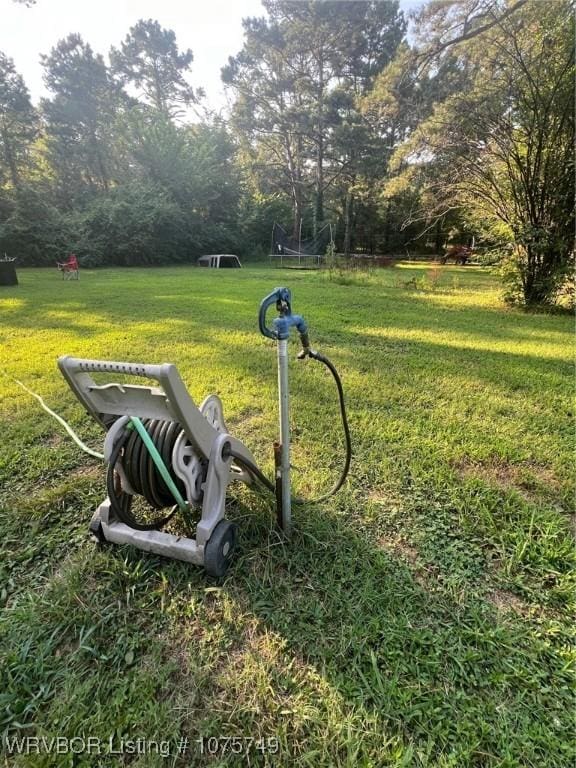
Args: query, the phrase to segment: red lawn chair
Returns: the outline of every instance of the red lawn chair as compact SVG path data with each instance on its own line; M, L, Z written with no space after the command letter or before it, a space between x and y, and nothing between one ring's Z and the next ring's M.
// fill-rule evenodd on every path
M66 261L61 263L57 263L58 270L62 272L63 279L79 279L79 266L77 258L75 254L71 254Z

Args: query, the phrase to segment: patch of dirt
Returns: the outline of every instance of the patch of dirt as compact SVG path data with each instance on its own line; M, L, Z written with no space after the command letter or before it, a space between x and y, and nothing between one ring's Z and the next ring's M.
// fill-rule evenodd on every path
M556 475L550 468L531 462L526 462L517 464L495 459L477 462L465 458L454 463L455 468L462 478L480 479L507 491L516 490L528 500L540 494L547 488L554 491L559 489L560 483Z
M526 615L529 611L529 607L522 599L510 592L500 589L494 589L487 595L487 599L500 613L511 612L520 615Z
M399 557L408 563L413 566L417 563L419 555L418 551L412 546L400 538L382 537L377 542L378 546L394 555Z
M369 493L367 498L369 502L376 504L386 504L388 501L388 496L383 492L377 489L372 489Z
M102 467L99 465L93 465L91 466L85 466L79 467L69 472L68 477L96 479L102 477Z
M231 668L241 670L244 666L248 655L252 656L259 663L272 667L277 661L279 656L282 652L282 643L278 642L273 634L268 634L265 629L260 626L258 620L251 620L244 629L240 641L236 643L234 647L230 649L226 661L226 673Z
M417 549L400 537L382 536L377 542L378 546L392 555L406 563L409 567L412 574L413 578L420 586L428 591L432 591L432 580L435 578L438 571L434 566L429 564L425 565L419 561L419 553Z
M403 499L395 489L387 488L380 488L376 487L371 489L367 495L367 501L372 504L380 506L386 506L391 511L395 512L403 508Z

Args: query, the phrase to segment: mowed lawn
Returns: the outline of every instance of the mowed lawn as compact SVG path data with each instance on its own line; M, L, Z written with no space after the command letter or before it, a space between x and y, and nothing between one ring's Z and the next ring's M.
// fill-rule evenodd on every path
M16 756L4 751L5 765L258 766L526 766L558 768L574 765L571 642L574 554L570 528L573 503L572 322L567 316L526 314L501 305L497 277L477 267L439 269L407 264L369 274L349 277L261 267L219 271L180 268L83 271L79 282L62 282L55 270L19 270L20 286L0 289L0 548L0 730L9 736L88 737L102 740L102 754ZM344 490L330 502L296 509L294 538L286 544L275 530L273 500L266 493L234 485L229 494L229 517L240 525L240 550L225 581L216 584L199 569L122 547L97 548L86 533L90 515L104 495L104 467L81 452L11 377L39 392L97 450L101 445L100 429L85 416L56 368L57 355L177 364L197 403L212 391L222 396L228 425L251 449L270 476L277 428L275 347L257 333L258 302L274 287L285 284L293 290L293 308L309 321L313 345L335 362L344 381L354 446L352 472ZM313 496L326 489L339 472L343 449L334 384L321 365L294 360L299 346L294 338L291 372L295 492ZM110 738L117 751L122 738L169 742L171 754L106 754Z

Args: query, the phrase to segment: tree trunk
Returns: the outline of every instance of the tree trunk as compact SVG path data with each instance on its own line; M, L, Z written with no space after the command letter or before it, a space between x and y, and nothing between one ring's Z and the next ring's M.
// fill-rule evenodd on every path
M301 172L299 161L299 157L295 160L290 141L290 135L284 134L284 144L286 152L286 158L288 167L291 190L293 218L292 236L295 240L299 237L300 223L302 216L302 195Z
M317 157L315 201L313 225L314 237L316 237L322 226L324 218L323 199L323 188L324 184L323 175L323 156L324 152L323 139L320 135L317 150Z
M315 198L313 222L313 229L314 237L316 237L323 223L324 218L323 199L324 178L323 173L324 142L323 129L323 107L324 85L324 63L322 53L319 59L319 76L317 106L317 140L316 163L315 194Z
M350 257L352 234L352 222L353 200L352 192L347 191L345 200L344 221L345 226L344 239L344 253L346 257Z
M561 272L558 268L558 255L556 251L537 250L533 247L525 246L527 263L522 275L523 298L526 305L540 305L549 303L553 299L555 291L561 279Z
M10 171L11 180L14 187L17 190L20 186L20 179L15 159L5 125L3 124L1 129L2 141L4 148L4 155Z
M302 194L301 185L295 183L293 190L293 226L292 235L293 239L298 240L300 235L300 229L302 217Z
M435 234L435 250L436 254L440 254L443 250L443 234L442 225L443 221L442 218L438 218L436 223Z
M153 100L157 109L164 114L170 117L163 91L158 66L155 59L153 63L154 79L154 84L153 82L154 92Z
M384 252L389 254L390 248L390 243L391 221L391 209L392 205L390 199L387 204L386 209L384 231Z
M97 174L100 178L103 188L107 192L109 188L109 183L108 176L103 157L102 149L100 143L93 131L92 136L92 140L95 151L95 156L97 167Z

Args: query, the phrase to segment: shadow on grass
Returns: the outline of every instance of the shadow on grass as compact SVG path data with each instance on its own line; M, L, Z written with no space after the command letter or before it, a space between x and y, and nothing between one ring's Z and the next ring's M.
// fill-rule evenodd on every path
M432 579L425 585L418 584L407 565L387 552L374 548L343 519L322 508L304 507L297 514L297 527L290 545L262 547L265 530L252 521L244 529L244 553L226 583L226 589L267 627L287 641L289 652L314 667L351 707L359 707L376 715L385 735L395 734L414 748L414 764L432 764L475 765L567 766L571 763L570 677L561 651L518 622L499 620L494 608L472 594L455 603ZM378 764L371 752L375 734L366 737L367 752L358 764Z
M161 322L176 318L193 326L199 322L210 328L226 331L237 330L257 333L257 307L264 285L271 285L278 276L274 271L249 273L236 277L235 284L221 275L212 275L210 296L205 294L207 286L205 273L182 269L176 277L170 270L147 271L146 277L155 277L143 289L131 284L132 276L143 277L142 273L135 269L95 276L100 280L74 293L73 301L78 310L93 312L103 324L112 327L152 321ZM377 327L441 334L444 330L464 334L469 343L478 342L532 340L534 331L534 317L521 311L475 305L440 306L434 303L436 293L414 294L384 282L352 290L345 286L329 285L314 276L302 275L297 282L296 310L304 311L320 341L342 337L348 340L345 327L356 316L364 322L367 317ZM24 327L48 328L67 327L88 333L92 327L79 320L80 313L67 312L70 294L54 293L56 287L50 284L44 293L39 285L33 285L33 296L27 298L14 293L22 303L8 314ZM537 333L542 334L558 332L563 325L566 335L571 332L566 319L556 316L539 316ZM330 302L326 305L318 300L318 291L330 293ZM49 317L51 313L66 313L60 325ZM470 288L464 287L446 293L456 298Z
M200 736L227 735L279 737L281 754L268 760L257 754L251 764L281 766L496 766L567 768L573 764L571 677L562 648L542 628L499 614L477 595L463 592L458 602L430 578L421 583L404 561L367 541L344 516L331 513L328 508L302 507L297 513L293 539L287 545L272 528L270 503L258 495L240 493L229 505L229 517L241 523L241 549L224 583L216 586L201 569L140 553L128 547L106 547L97 553L80 541L77 523L73 526L77 549L61 562L41 593L30 594L13 608L1 634L5 663L2 668L3 721L12 732L75 736L86 735L161 738L189 737L191 746ZM211 759L180 758L171 765L211 765ZM230 754L217 765L244 765ZM52 552L58 533L50 526ZM42 765L59 765L56 755Z

